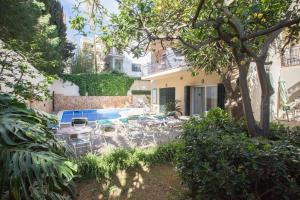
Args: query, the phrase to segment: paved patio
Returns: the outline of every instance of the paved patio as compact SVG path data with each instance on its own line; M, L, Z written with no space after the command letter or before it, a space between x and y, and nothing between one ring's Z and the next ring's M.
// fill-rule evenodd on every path
M103 132L102 136L95 134L95 137L93 145L93 151L97 153L101 153L109 151L115 148L121 148L119 147L129 148L133 148L137 147L142 148L146 148L148 147L166 143L173 140L177 138L181 135L181 129L173 129L165 127L165 128L155 132L152 131L144 136L142 134L136 133L135 134L137 135L134 139L130 140L128 134L124 132L118 130L114 130L108 131ZM106 143L105 142L103 138L101 137L105 137ZM151 136L154 135L154 138ZM142 130L139 131L142 132Z
M169 124L152 124L152 126L142 124L134 125L135 129L130 129L123 127L119 125L114 125L113 128L99 128L93 127L94 130L92 134L92 151L95 153L102 153L110 151L116 148L145 148L162 144L169 142L177 138L182 134L181 123L176 123L175 125ZM85 146L83 146L77 150L77 154L83 154L91 150Z

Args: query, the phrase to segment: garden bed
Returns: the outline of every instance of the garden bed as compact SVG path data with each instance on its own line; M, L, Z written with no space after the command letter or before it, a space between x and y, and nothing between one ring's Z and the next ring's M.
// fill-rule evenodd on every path
M156 199L163 200L177 200L186 199L186 188L181 185L181 180L178 175L174 168L172 164L158 164L153 166L149 167L144 166L136 169L124 170L119 171L109 182L103 181L98 182L96 179L91 179L81 180L77 185L78 196L77 200L107 199L112 199L110 200L119 199L135 199L152 200Z

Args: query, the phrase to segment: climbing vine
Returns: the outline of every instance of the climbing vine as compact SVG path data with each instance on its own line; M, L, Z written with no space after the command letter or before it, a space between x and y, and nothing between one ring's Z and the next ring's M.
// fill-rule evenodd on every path
M64 74L62 78L67 81L70 81L77 85L79 88L80 95L85 96L83 95L94 96L126 96L128 91L133 83L135 79L124 74L112 72L102 72L104 73L91 74L87 73L79 74Z

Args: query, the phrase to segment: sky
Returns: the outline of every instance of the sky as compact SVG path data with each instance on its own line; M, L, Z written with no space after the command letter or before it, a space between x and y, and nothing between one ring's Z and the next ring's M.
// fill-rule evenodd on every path
M73 14L72 9L73 5L79 0L60 0L61 3L63 7L65 16L66 17L67 33L67 38L72 42L78 45L80 41L80 37L84 37L78 33L79 32L75 30L71 30L69 21L72 16L74 16L74 12ZM106 8L109 13L118 13L118 2L117 4L116 0L100 0L102 5ZM151 54L149 53L142 57L136 58L131 54L129 54L125 53L126 56L134 62L138 63L143 64L149 63L151 60Z
M80 42L80 37L82 37L76 30L72 30L70 27L69 21L72 16L74 16L74 14L72 11L73 4L74 6L78 0L60 0L61 3L63 7L65 16L66 17L67 31L67 35L69 40L73 42L78 44L79 40ZM107 9L109 13L117 13L118 11L118 5L116 1L114 0L100 0L102 5Z

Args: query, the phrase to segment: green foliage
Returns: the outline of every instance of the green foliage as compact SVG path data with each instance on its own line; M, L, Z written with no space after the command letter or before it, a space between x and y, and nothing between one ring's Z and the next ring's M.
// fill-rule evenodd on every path
M70 64L71 70L71 74L89 73L93 73L95 72L94 61L94 54L91 50L83 49L84 50L80 50L72 60Z
M132 95L151 95L151 90L133 90L131 91Z
M0 34L0 39L8 43L13 50L22 53L33 66L42 71L52 75L58 74L62 73L65 61L71 56L74 49L74 45L68 42L66 38L66 27L64 23L62 6L61 6L59 1L55 0L32 0L28 1L24 0L2 0L0 10Z
M79 86L80 92L80 94L84 96L87 92L89 96L126 96L129 89L134 81L134 78L128 76L123 74L112 72L102 72L104 73L92 74L64 74L63 77L64 80L67 80L72 82Z
M203 120L192 119L185 124L183 137L184 143L184 148L178 159L177 167L181 175L184 182L188 185L196 199L298 199L300 196L300 163L299 146L296 146L291 140L283 139L272 140L265 138L249 138L239 124L235 124L227 113L218 109L208 113L208 117Z
M89 154L76 160L76 163L78 163L78 173L86 177L109 178L114 175L115 175L118 170L125 170L134 168L139 167L143 164L152 165L150 164L176 161L177 158L182 149L182 142L183 141L180 140L165 144L157 147L144 150L136 149L116 149L110 153L99 156L94 154Z
M0 74L0 78L4 88L8 88L6 92L15 96L16 96L21 100L41 100L45 99L48 95L48 85L51 81L50 77L41 76L43 75L39 72L29 63L26 60L22 55L15 52L10 49L9 46L0 40L0 66L1 70ZM39 82L34 80L39 79Z
M0 96L0 163L1 167L0 178L0 195L8 191L9 199L13 199L17 200L24 199L68 199L70 195L74 195L72 180L76 171L76 166L71 162L67 161L67 156L70 155L64 145L57 141L47 127L47 122L55 122L57 119L47 114L39 112L35 110L27 109L25 104L19 103L15 98L2 94Z
M176 101L167 102L165 106L165 112L166 114L172 112L180 113L180 115L182 115L181 106L178 104L180 104L180 100L174 100Z

